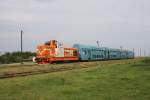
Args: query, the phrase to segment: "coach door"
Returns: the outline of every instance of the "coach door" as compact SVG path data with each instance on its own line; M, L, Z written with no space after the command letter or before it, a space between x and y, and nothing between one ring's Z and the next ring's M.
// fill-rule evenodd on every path
M91 50L89 48L88 53L88 60L91 60Z

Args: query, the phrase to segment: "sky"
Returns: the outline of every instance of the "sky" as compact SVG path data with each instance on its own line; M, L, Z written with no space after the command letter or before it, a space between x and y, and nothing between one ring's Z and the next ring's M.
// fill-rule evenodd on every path
M35 51L36 46L47 41L51 39L55 39L64 42L65 46L69 47L76 43L87 44L92 45L96 45L96 41L99 40L101 45L105 47L118 48L121 46L125 49L135 50L137 56L141 47L142 51L142 54L145 50L147 55L150 54L150 5L150 0L0 0L0 52L13 51L20 51L20 30L24 30L23 37L23 47L24 51Z

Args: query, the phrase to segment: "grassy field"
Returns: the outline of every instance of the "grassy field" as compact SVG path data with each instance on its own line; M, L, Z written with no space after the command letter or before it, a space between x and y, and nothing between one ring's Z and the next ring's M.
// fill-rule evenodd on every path
M44 65L41 66L37 65L32 65L31 67L27 66L14 66L1 67L0 69L0 73L17 70L18 71L30 70L34 70L37 68L43 68L41 67L47 68L51 67L74 66L78 68L80 66L89 66L89 68L77 69L69 71L58 72L45 74L35 75L23 77L18 77L5 79L1 79L0 82L0 100L150 100L150 59L146 59L124 60L120 61L116 61L88 62L68 64L64 64Z

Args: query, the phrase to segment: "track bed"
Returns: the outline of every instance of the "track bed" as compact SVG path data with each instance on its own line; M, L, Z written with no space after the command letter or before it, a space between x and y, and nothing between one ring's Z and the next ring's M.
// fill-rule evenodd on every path
M130 59L128 60L116 60L106 61L102 61L86 62L80 62L72 63L58 64L54 64L40 65L33 63L29 64L25 63L24 65L17 64L5 65L1 65L0 70L0 79L7 78L23 76L33 75L37 74L41 74L53 72L65 71L69 70L85 68L98 66L102 66L112 64L110 65L115 64L119 64L134 63L140 60L141 59Z

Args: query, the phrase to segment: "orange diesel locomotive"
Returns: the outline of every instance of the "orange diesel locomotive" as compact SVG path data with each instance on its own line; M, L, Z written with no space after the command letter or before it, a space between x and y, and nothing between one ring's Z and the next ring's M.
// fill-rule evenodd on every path
M49 63L61 61L75 61L79 60L78 53L77 54L77 49L75 48L64 48L62 43L59 42L55 40L50 40L52 41L49 41L42 45L37 46L36 51L36 61L40 64Z

